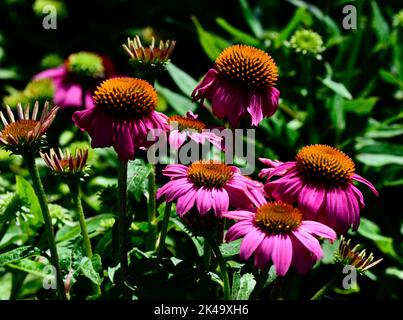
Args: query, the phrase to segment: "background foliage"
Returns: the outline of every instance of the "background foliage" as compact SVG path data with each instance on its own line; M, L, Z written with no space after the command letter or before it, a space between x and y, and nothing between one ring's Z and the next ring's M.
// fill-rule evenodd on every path
M403 134L403 21L394 17L402 7L400 1L323 1L313 4L298 0L278 1L263 0L257 1L132 1L126 0L104 1L56 1L2 0L0 6L0 95L7 103L16 98L31 99L23 90L34 74L63 60L72 52L90 50L110 56L120 74L130 74L131 70L122 45L127 38L139 33L146 42L153 34L156 38L177 40L177 46L167 72L160 79L156 87L159 94L159 109L169 114L196 110L206 122L216 123L208 110L191 103L190 93L222 49L233 43L249 44L266 50L277 62L280 74L278 87L281 92L280 108L273 118L263 120L257 131L256 156L290 160L301 146L312 143L321 143L338 146L355 160L358 172L374 183L381 193L377 200L365 189L366 202L359 231L351 234L354 240L385 260L371 272L359 279L358 287L353 290L336 289L330 296L341 299L402 298L403 260L403 216L399 198L402 194ZM79 230L66 185L57 181L41 163L40 170L51 205L64 272L71 275L72 298L84 298L90 293L90 282L102 283L105 293L104 298L114 297L114 274L117 258L112 240L114 212L117 159L113 151L108 149L91 150L89 159L93 173L84 186L84 203L90 233L96 253L91 264L80 249ZM215 273L206 273L199 267L203 248L202 239L191 237L173 211L167 244L172 258L157 266L145 249L144 242L147 232L145 201L147 197L146 180L149 170L140 158L129 165L130 210L137 216L130 230L132 245L131 258L137 268L132 279L134 295L139 298L204 298L217 295L220 280ZM0 299L46 297L50 292L41 289L46 261L31 245L45 242L41 237L42 224L38 203L21 160L2 150L0 156ZM301 288L298 297L291 291L288 298L307 298L328 280L332 272L332 254L336 247L324 244L327 254L322 268L315 268L311 275L302 278L292 273L287 281ZM72 148L89 144L88 138L71 125L71 111L62 110L48 135L51 146ZM326 49L319 60L296 52L286 45L295 31L302 28L311 29L322 35ZM253 281L253 269L249 264L243 265L236 256L238 243L222 246L234 274L234 298L245 298ZM57 30L42 29L43 6L48 3L56 4L59 13ZM358 11L357 30L344 30L342 26L342 7L352 3ZM2 255L14 248L11 255Z

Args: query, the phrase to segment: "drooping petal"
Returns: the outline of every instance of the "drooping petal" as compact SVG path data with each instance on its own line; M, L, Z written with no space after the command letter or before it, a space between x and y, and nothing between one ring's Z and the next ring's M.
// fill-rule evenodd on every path
M255 212L253 212L245 210L238 210L236 211L228 211L224 213L223 212L223 217L240 221L246 220L250 220L254 219L255 215Z
M352 177L353 180L360 182L364 184L369 187L370 190L377 196L379 196L379 194L377 190L376 189L373 184L366 179L357 174L354 174Z
M293 234L290 235L292 242L293 247L293 251L292 266L301 274L307 274L314 264L317 258L313 255L311 253Z
M192 188L186 193L182 196L178 198L176 209L179 216L182 216L188 212L193 206L195 202L196 198L197 190Z
M262 241L257 249L255 253L255 266L263 270L266 267L269 262L271 258L274 247L274 242L272 237L268 236L266 236Z
M200 214L203 215L207 213L211 208L213 204L212 197L212 193L209 189L202 187L197 192L196 196L197 208Z
M293 253L292 243L290 237L287 235L274 235L272 237L273 245L272 260L275 267L276 273L281 276L284 276L288 271L291 264Z
M178 149L181 147L186 140L187 136L187 133L185 132L179 132L178 130L174 130L170 132L169 137L169 142L170 146L177 150Z
M187 176L187 172L188 168L184 165L180 164L170 164L172 165L167 165L165 169L162 171L165 176L172 177L180 177Z
M224 212L228 211L229 205L229 196L226 190L224 189L219 189L213 188L212 191L212 200L213 208L217 217L221 217L223 213Z
M295 238L299 240L301 244L305 247L315 256L317 260L321 259L323 256L323 252L321 247L319 241L310 234L306 232L303 228L299 228L299 229L293 231L292 233L295 237Z
M261 95L259 93L251 91L249 96L247 110L250 115L252 119L252 126L258 126L258 124L262 121L263 117L263 112L262 107L263 109L263 103Z
M325 189L322 185L305 184L305 186L301 189L299 194L298 203L299 207L303 213L311 214L316 215L323 204L325 196Z

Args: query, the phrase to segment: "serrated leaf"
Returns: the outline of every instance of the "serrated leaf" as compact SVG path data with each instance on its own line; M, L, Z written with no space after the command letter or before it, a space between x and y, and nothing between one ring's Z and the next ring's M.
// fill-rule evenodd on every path
M37 225L39 223L43 223L43 219L41 210L39 202L34 190L31 184L22 177L20 176L16 176L16 193L23 202L29 207L32 217L30 221L33 225Z
M101 285L103 279L102 279L97 271L96 272L95 266L97 266L97 268L100 261L100 256L98 255L94 255L93 259L90 260L88 257L84 257L81 262L80 266L80 270L83 275L89 279L94 283L97 285Z
M10 263L13 263L25 258L40 254L41 250L38 248L31 246L23 246L4 253L0 254L0 267L1 267Z
M50 264L32 260L27 258L18 261L14 263L8 264L8 268L9 267L13 269L23 271L38 277L45 277L49 276L49 272L47 272L43 269L48 266L52 266Z
M221 244L220 246L220 250L222 254L224 257L228 257L236 255L238 255L240 251L240 247L242 240L243 239L237 239L237 240L226 243Z
M128 192L135 197L137 201L140 201L141 197L147 189L147 179L150 173L151 169L151 164L146 164L143 160L138 159L128 162L127 175L127 184Z
M233 285L231 296L231 299L236 300L248 300L248 299L254 288L256 284L253 274L249 273L247 273L241 276L239 271L235 273L234 272Z

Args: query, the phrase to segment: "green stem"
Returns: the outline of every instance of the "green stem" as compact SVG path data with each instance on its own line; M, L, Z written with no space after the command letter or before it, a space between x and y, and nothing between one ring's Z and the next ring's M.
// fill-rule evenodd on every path
M209 269L211 261L211 250L212 250L210 245L208 241L205 240L204 242L203 259L203 263L207 271Z
M166 202L166 207L165 207L163 219L162 223L160 236L157 251L157 259L159 260L162 258L163 252L165 246L165 242L168 228L169 218L170 220L171 209L172 203L170 202Z
M75 207L79 217L79 221L81 232L83 239L83 243L85 252L87 257L91 260L93 254L91 244L88 233L87 226L83 209L81 199L81 194L79 186L77 182L78 181L74 181L69 185ZM94 284L94 288L97 294L101 295L101 289L99 285Z
M226 262L223 257L219 248L215 240L214 241L210 235L209 235L204 238L208 241L211 248L214 253L215 256L217 261L220 268L221 275L223 282L224 300L229 300L230 298L230 291L231 293L229 278L228 271L226 266Z
M32 179L34 189L38 199L40 205L43 218L44 222L45 230L51 255L52 264L56 271L57 290L59 299L66 299L65 289L62 275L60 267L59 260L52 222L44 190L35 161L35 157L33 153L28 153L24 155L24 160L26 164Z
M255 287L254 288L249 298L249 300L253 300L257 299L260 293L263 289L266 282L268 278L269 273L270 265L269 265L262 270L261 269L257 278Z
M120 159L118 169L118 227L119 251L120 261L121 275L122 287L125 293L126 291L126 287L125 283L127 279L128 271L128 262L126 240L127 242L127 234L128 232L126 223L127 217L127 165L128 165L127 161L121 161Z
M155 250L155 244L157 231L156 208L156 186L155 171L155 167L153 164L148 178L148 191L149 195L148 204L148 220L149 230L147 246L147 250Z
M314 294L310 300L321 300L324 295L329 291L334 288L334 287L338 282L340 279L340 275L338 271L337 271L329 281L318 291Z
M286 278L282 276L278 276L273 282L273 283L270 294L270 300L277 300L282 299L281 294L282 296L282 290L284 285L285 279Z

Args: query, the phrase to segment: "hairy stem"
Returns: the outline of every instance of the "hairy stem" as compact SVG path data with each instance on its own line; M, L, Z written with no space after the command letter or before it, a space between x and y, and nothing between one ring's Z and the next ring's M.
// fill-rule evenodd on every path
M35 161L35 157L33 153L28 153L24 155L24 160L26 164L32 179L34 189L38 199L40 205L43 218L44 222L45 230L51 255L51 262L54 267L56 272L57 290L59 299L64 299L65 301L66 297L63 279L60 266L56 243L54 235L54 231L46 197L44 190Z

